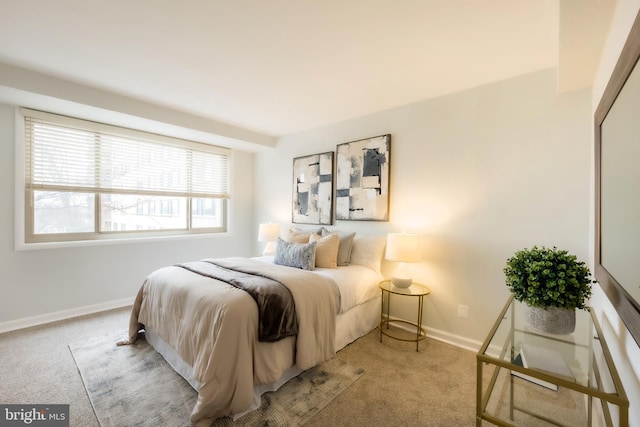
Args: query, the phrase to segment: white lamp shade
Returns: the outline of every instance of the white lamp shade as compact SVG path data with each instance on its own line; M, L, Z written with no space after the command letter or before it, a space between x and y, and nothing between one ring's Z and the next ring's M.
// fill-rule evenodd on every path
M385 258L390 261L413 263L421 261L421 256L419 242L419 236L415 234L399 233L389 233L387 237L387 241Z
M258 241L263 242L273 242L277 240L280 235L280 225L271 223L265 223L259 225Z

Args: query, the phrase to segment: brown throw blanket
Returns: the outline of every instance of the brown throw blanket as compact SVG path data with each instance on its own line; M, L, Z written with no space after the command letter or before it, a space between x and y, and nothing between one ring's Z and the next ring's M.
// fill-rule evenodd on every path
M207 260L178 264L177 266L209 278L216 279L246 291L255 301L258 307L258 333L259 341L266 342L275 342L289 336L295 336L298 332L298 327L293 297L287 287L281 283L268 277L247 273L237 269L225 268L217 264L212 260ZM220 282L212 281L213 286Z

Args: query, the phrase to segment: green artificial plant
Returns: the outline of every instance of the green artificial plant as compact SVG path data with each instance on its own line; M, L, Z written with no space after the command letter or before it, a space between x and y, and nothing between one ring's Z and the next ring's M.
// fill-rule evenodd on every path
M507 285L513 294L515 299L534 307L558 307L570 309L585 309L585 303L591 295L591 284L595 283L587 266L565 250L559 250L555 247L551 248L535 246L531 249L518 250L512 257L508 259L504 271Z

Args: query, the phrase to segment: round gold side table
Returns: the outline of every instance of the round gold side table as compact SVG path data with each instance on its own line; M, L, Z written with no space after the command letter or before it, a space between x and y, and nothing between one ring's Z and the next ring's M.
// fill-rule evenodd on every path
M379 282L379 286L382 292L381 315L379 328L380 330L380 341L381 343L383 334L393 339L410 342L416 342L416 351L419 351L419 341L426 339L426 331L422 326L422 321L424 301L424 297L430 294L430 290L427 286L414 282L407 288L401 288L394 286L390 279ZM413 297L417 297L418 301L418 308L417 323L399 319L389 319L391 294ZM403 323L416 327L416 337L408 339L393 334L389 329L389 323ZM386 303L386 311L385 308L385 293L387 294Z

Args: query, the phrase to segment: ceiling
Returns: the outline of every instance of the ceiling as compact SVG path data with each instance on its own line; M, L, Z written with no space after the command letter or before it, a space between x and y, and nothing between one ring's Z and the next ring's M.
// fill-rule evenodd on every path
M270 0L106 0L0 0L0 62L264 134L274 136L293 133L552 67L558 68L558 86L561 92L591 85L608 28L615 0Z

